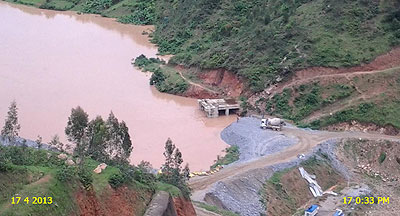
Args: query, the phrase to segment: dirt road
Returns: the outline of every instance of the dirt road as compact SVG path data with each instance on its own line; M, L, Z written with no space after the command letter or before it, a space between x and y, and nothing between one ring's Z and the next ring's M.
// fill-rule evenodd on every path
M330 139L353 138L358 138L375 140L380 139L400 140L400 136L392 136L377 134L373 134L358 132L338 132L316 131L309 131L297 128L285 128L282 133L290 137L296 137L299 141L298 143L282 151L257 160L247 162L226 167L220 171L210 176L196 177L191 179L189 183L191 188L195 191L203 190L217 182L227 178L243 174L251 170L265 167L276 164L287 162L297 157L297 154L306 153L319 144Z
M200 88L215 94L219 94L219 92L213 90L197 83L193 82L185 77L183 76L182 71L178 70L179 74L181 77L183 79L189 83L191 85L196 86Z

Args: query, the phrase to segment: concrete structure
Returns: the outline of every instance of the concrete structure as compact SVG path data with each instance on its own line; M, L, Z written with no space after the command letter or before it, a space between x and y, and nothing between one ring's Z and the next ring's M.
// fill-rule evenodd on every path
M152 200L148 206L148 207L144 215L145 216L177 216L177 213L175 208L173 204L172 198L168 192L163 191L159 191L154 195Z
M226 114L224 115L229 115L231 110L232 111L236 111L237 112L240 108L240 106L235 100L231 99L226 99L228 100L222 99L200 99L198 100L199 106L199 108L205 112L209 118L215 118L219 116L220 111L224 112Z

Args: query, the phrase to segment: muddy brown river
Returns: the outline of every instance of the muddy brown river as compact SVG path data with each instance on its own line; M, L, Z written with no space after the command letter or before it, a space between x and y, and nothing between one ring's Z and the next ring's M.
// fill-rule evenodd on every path
M141 54L155 58L157 50L141 32L152 28L148 26L137 26L120 24L113 20L93 15L78 15L74 12L56 12L0 2L0 123L2 127L10 102L15 99L19 108L19 119L21 126L20 136L34 140L40 134L47 143L55 133L65 140L64 129L72 107L82 106L92 119L98 114L106 119L111 109L119 120L124 120L128 124L134 148L130 160L135 164L143 160L150 161L156 169L164 160L163 154L165 142L169 136L182 152L185 162L188 162L192 170L206 170L227 145L220 138L221 130L235 120L234 116L207 119L198 109L196 100L161 93L149 85L149 75L131 67L131 59Z

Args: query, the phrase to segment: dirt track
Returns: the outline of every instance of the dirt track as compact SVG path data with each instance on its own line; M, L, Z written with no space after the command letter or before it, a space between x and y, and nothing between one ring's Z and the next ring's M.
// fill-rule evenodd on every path
M196 86L200 88L215 94L219 94L219 92L213 90L197 83L195 83L183 76L182 71L180 70L178 70L179 74L181 77L183 79L189 83L191 85Z
M392 136L377 134L373 134L358 132L337 132L315 131L311 131L295 128L284 128L283 134L290 137L296 137L299 141L298 143L282 151L260 159L227 167L216 173L210 176L198 177L192 178L189 183L192 189L195 191L203 190L217 182L225 179L239 175L251 170L281 163L288 162L293 159L299 154L306 153L318 144L331 139L342 138L358 138L375 140L380 139L400 140L400 136Z
M393 70L400 69L400 66L396 67L382 70L364 71L349 72L343 73L325 74L313 76L304 76L304 77L296 75L292 80L286 84L279 86L271 91L272 95L282 92L284 88L289 88L303 84L305 84L309 82L314 80L327 78L338 77L345 77L350 80L350 78L355 76L362 75L381 73L387 72Z
M286 88L290 88L313 81L320 80L326 80L338 78L347 78L350 82L350 78L363 75L383 73L392 70L400 69L400 47L398 47L385 54L379 56L371 62L369 63L358 66L343 68L312 67L297 71L293 75L289 80L270 87L262 92L255 94L250 97L248 101L251 105L255 106L256 101L261 98L269 98L274 96L275 94L280 93ZM364 96L357 88L356 90L363 96L357 99L362 99L362 97L366 97L370 98L370 95ZM339 109L333 109L330 111L336 111Z

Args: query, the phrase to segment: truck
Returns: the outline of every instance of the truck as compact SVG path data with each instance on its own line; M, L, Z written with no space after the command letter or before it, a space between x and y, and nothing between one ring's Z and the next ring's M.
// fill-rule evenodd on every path
M282 119L278 118L263 118L261 121L260 128L265 129L270 129L279 131L282 130L282 125L285 125L284 121Z

